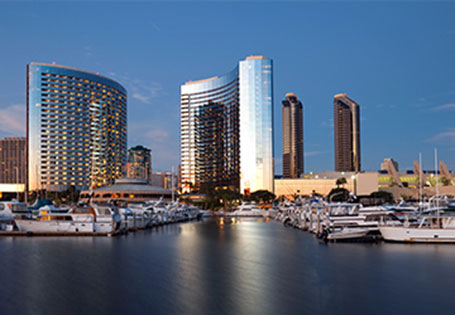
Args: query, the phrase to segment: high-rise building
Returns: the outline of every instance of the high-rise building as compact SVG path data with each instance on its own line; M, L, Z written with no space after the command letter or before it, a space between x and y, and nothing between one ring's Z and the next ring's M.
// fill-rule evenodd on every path
M253 192L259 190L263 190L274 191L274 164L273 141L273 87L272 60L268 59L263 56L251 56L239 62L240 96L240 182L241 192Z
M6 137L0 141L0 183L18 183L24 184L26 175L26 154L25 150L26 146L26 139L23 137Z
M282 160L283 168L283 178L298 178L303 174L304 170L303 139L303 108L302 104L294 93L287 93L285 98L282 102L282 144L283 156Z
M133 178L144 179L150 184L152 183L152 179L151 150L142 146L138 145L138 146L133 147L128 150L128 162L126 166L126 176L129 178Z
M262 56L252 56L240 62L238 67L224 75L202 80L186 82L181 88L181 185L184 192L196 189L203 191L214 188L229 188L237 191L246 189L252 191L263 189L273 191L273 142L272 61Z
M359 104L358 104L344 93L342 94L334 95L334 130L335 152L335 171L352 171L359 172L361 168L360 141L360 123Z
M113 184L115 179L121 177L126 162L127 130L127 98L125 88L115 81L103 76L74 68L58 65L33 62L27 66L27 128L28 172L28 190L44 189L54 191L64 190L71 186L81 189Z
M181 172L182 190L186 192L195 189L203 191L218 187L226 187L239 190L239 140L238 136L239 124L239 113L238 68L234 70L224 75L198 81L190 81L181 86Z
M126 177L129 178L145 179L149 183L151 183L151 150L147 148L140 145L136 145L138 146L132 147L128 150L128 155L126 167Z

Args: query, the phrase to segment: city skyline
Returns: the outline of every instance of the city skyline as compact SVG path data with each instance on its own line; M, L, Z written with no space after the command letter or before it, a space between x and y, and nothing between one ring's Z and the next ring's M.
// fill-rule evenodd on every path
M174 5L156 4L131 6L90 4L94 12L86 13L84 4L71 5L72 13L87 16L87 28L91 27L90 18L105 20L99 13L103 9L117 17L126 12L130 24L112 25L112 31L103 31L100 37L88 33L84 38L75 36L83 31L72 27L61 30L52 27L48 4L26 7L11 3L1 5L1 36L7 44L0 61L0 69L9 76L1 76L0 110L4 121L0 136L25 136L25 106L24 65L32 61L55 62L110 76L129 90L129 128L128 147L141 143L154 151L154 164L158 170L166 170L178 164L179 148L179 86L189 78L206 77L228 70L232 62L250 54L264 54L275 61L274 102L278 104L288 90L292 90L305 101L306 171L331 170L333 166L332 95L344 91L361 104L362 170L377 170L384 157L392 157L400 163L402 169L410 169L419 152L423 152L425 169L432 169L432 150L436 146L450 169L455 169L455 133L450 120L455 97L454 80L450 72L454 65L453 57L455 26L449 14L452 4L343 4L342 8L334 4L264 4ZM195 22L180 14L181 22L165 14L174 10L207 17L207 22ZM57 19L73 19L66 5L51 4ZM275 140L275 173L281 173L281 143ZM280 108L275 106L275 139L281 139ZM280 50L280 42L292 39L299 49L295 52ZM229 51L218 49L219 36L209 36L219 33L230 43ZM114 41L114 32L126 37L127 49ZM30 35L47 30L50 36L39 41ZM189 45L186 38L189 33L198 33L195 45ZM329 21L340 13L347 17L342 24ZM235 37L246 29L250 24L248 41ZM227 13L237 12L236 24L229 24ZM294 17L290 26L282 23L285 13ZM212 20L221 20L209 29L204 26ZM186 52L179 51L176 45L186 45ZM380 15L386 12L388 17L385 23ZM149 36L153 44L140 40ZM325 25L318 22L323 16ZM344 51L330 47L344 47ZM211 47L202 50L196 46ZM152 13L152 19L145 18Z

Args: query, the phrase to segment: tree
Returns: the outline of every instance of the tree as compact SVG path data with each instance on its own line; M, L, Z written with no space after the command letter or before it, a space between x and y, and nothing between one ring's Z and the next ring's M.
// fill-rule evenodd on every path
M270 203L274 201L276 197L274 194L266 190L260 190L253 192L250 196L250 200L258 202L262 201L264 203Z
M393 194L389 192L385 191L375 191L377 192L372 192L370 195L370 197L375 198L380 198L382 199L384 203L393 203L394 199Z
M347 201L349 197L349 192L347 189L338 187L337 188L333 188L328 195L328 197L327 197L329 201L341 202L342 201Z
M342 178L338 178L336 181L337 188L338 188L343 185L347 184L347 181L345 177L340 177Z

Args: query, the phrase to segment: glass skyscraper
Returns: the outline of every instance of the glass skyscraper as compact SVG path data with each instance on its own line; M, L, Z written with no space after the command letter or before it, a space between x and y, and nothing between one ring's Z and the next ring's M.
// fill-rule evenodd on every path
M33 63L27 65L27 128L28 172L28 190L44 189L54 191L64 190L71 186L81 189L112 184L115 178L120 178L126 162L127 136L127 98L125 88L115 81L100 75L77 69L53 64Z
M203 80L186 82L181 88L181 153L182 185L183 191L190 191L194 189L206 191L211 188L222 187L238 190L239 182L239 171L238 106L239 102L238 87L238 68L224 75Z
M183 191L189 191L193 188L201 190L206 190L210 188L226 187L243 192L247 191L251 192L262 189L273 191L273 124L272 61L262 56L252 56L240 62L238 67L224 75L198 81L190 81L181 86L181 155L182 185Z

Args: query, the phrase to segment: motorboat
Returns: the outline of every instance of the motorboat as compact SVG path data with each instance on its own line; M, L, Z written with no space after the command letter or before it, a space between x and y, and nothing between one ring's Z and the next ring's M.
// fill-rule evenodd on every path
M68 214L56 214L50 213L38 217L35 219L16 219L15 222L19 230L19 231L30 232L52 233L63 232L94 232L94 216L84 216Z
M67 212L74 217L77 217L77 221L86 219L88 221L93 220L93 232L106 233L114 234L120 231L122 218L117 207L112 204L80 204L73 207Z
M228 217L263 217L267 215L267 211L259 208L254 204L244 202L236 208L233 212L227 214Z
M379 229L384 240L398 242L423 243L455 243L455 216L435 213L437 214L425 215L420 215L417 223L411 223L408 221L403 222L400 226L379 225Z

